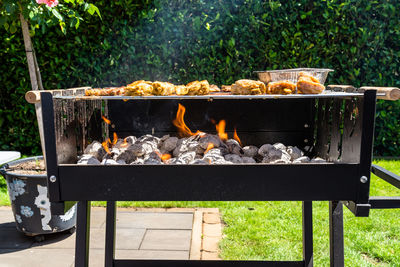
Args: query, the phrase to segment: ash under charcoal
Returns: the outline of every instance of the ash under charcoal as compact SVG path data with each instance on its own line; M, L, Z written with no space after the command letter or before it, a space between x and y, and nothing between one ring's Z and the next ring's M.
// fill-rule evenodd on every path
M111 147L104 147L100 142L96 141L87 146L82 156L78 158L77 164L82 165L123 165L127 164L134 165L187 164L199 165L216 164L255 164L259 163L276 164L283 164L326 163L326 160L318 157L310 159L302 150L294 146L287 146L281 143L269 144L265 144L259 147L250 145L242 147L239 142L233 139L221 140L217 134L200 134L182 138L166 135L160 138L149 134L140 137L130 136L123 139L118 139L114 145L107 144Z
M204 149L201 147L199 142L194 138L190 137L191 138L183 138L178 140L176 146L176 147L173 151L173 155L174 157L178 157L181 155L186 152L195 152L196 154L200 154L204 152Z
M77 163L79 165L96 165L100 164L100 162L97 158L90 154L86 154L81 157L80 158Z

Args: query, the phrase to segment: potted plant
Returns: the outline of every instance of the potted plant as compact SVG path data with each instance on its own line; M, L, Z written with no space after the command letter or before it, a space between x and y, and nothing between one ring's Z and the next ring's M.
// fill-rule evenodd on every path
M16 229L29 236L34 236L37 242L44 240L44 234L67 231L71 232L75 232L76 217L76 206L71 207L64 215L52 215L50 210L51 204L48 198L47 179L43 157L33 157L17 160L4 165L0 168L0 172L5 178L7 183L7 187L16 224Z

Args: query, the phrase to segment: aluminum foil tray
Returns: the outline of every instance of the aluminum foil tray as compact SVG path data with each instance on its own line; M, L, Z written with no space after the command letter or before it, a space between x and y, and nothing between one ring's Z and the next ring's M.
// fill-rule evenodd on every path
M320 83L324 84L329 73L330 72L335 70L330 69L312 68L296 68L294 69L271 70L263 71L255 71L258 75L259 80L267 84L270 82L274 82L278 81L287 80L291 81L295 83L297 82L298 78L300 72L306 72L319 79Z

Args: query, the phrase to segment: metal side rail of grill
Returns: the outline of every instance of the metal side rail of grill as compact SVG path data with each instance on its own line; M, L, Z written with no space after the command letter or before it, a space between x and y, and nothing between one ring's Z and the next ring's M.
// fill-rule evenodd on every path
M371 209L387 209L400 208L400 196L392 197L384 197L378 196L376 197L370 197L369 205L370 204L371 205ZM393 173L381 167L376 165L372 165L372 173L373 173L380 178L384 180L392 185L397 188L400 189L400 176Z
M363 217L368 217L370 209L400 209L400 196L370 196L368 203L362 204L357 203L350 201L344 203L349 210L353 212L356 216ZM385 181L395 187L400 189L400 176L391 172L387 170L382 167L375 165L371 165L371 172L381 179Z

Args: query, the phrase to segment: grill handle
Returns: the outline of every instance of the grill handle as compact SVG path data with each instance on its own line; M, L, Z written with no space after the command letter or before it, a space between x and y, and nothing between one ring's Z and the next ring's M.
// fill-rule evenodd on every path
M85 94L86 89L91 89L91 87L80 87L78 88L61 89L51 90L46 90L46 92L49 92L53 95L60 95L64 96L66 95L81 96ZM40 95L41 91L27 91L25 95L25 100L29 103L31 104L35 104L40 103L41 99Z
M367 90L376 90L378 94L384 94L384 96L379 95L379 96L376 97L379 99L395 101L400 99L400 89L396 87L381 87L367 86L363 86L358 89L358 91L362 93L366 91Z
M377 94L377 99L388 100L395 101L400 99L400 89L396 87L383 87L369 86L365 86L358 88L355 87L351 85L328 85L327 88L329 90L341 92L345 92L354 93L354 92L363 93L368 90L376 90L378 95Z

